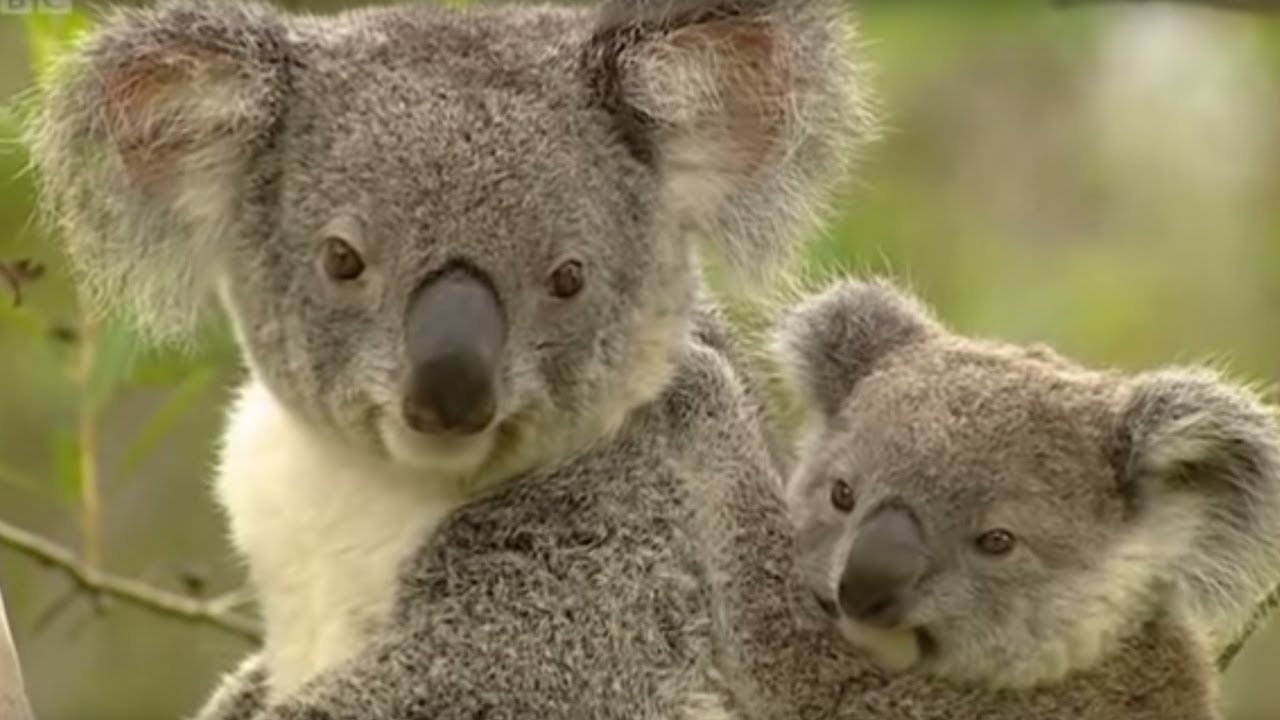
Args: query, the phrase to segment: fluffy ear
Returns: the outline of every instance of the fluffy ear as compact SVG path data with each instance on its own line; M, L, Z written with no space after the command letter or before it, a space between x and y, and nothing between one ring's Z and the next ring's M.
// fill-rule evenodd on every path
M599 101L614 117L619 137L635 156L662 174L669 206L681 219L701 229L739 272L755 273L774 265L807 229L835 179L841 177L857 141L869 136L874 125L869 92L855 56L855 31L839 0L611 0L604 7L586 54L588 78Z
M182 0L143 10L118 10L108 17L54 68L28 133L45 207L65 235L70 260L81 281L92 313L124 310L145 334L160 340L187 336L194 326L237 228L240 204L251 191L250 168L253 158L264 149L282 112L288 83L285 33L279 18L267 6L212 0Z
M888 354L925 339L942 330L929 312L917 299L885 280L874 279L869 281L843 281L803 301L783 315L776 328L773 340L775 351L792 386L807 399L809 405L829 418L837 414L856 385Z
M1248 389L1228 383L1207 369L1175 369L1145 374L1131 381L1120 415L1120 478L1139 505L1192 494L1202 511L1195 543L1178 567L1178 589L1196 623L1207 632L1215 651L1220 652L1242 632L1263 598L1280 580L1280 431L1273 411Z

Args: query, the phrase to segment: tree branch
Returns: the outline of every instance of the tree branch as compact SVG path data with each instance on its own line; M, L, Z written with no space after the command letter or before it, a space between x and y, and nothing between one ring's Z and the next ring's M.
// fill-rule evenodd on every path
M1274 610L1280 606L1280 585L1277 585L1259 604L1253 615L1243 628L1240 634L1217 658L1217 666L1220 672L1225 672L1231 663L1247 643L1253 634L1265 624Z
M1158 2L1198 5L1226 10L1263 12L1270 13L1280 11L1280 3L1276 0L1054 0L1055 5L1063 7L1070 7L1088 5L1117 4L1132 4Z
M10 631L2 593L0 593L0 716L9 720L33 720L34 715L27 699L15 642Z
M136 580L106 574L84 564L69 550L29 532L0 521L0 544L63 572L83 591L95 597L111 597L149 611L187 622L212 627L257 643L261 641L261 633L256 623L236 612L245 603L245 594L240 591L234 591L222 596L206 600L189 597L157 588Z

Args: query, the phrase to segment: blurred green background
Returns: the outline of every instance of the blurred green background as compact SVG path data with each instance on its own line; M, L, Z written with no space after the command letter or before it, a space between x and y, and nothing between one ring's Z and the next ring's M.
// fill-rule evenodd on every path
M1275 383L1280 372L1280 18L1150 3L1063 10L1044 0L995 3L864 1L864 27L890 127L885 139L866 153L859 181L849 187L837 219L806 260L814 269L888 271L910 280L955 327L968 332L1047 341L1088 362L1134 369L1170 362L1212 360L1255 382ZM128 339L118 327L84 327L54 244L34 224L35 200L12 113L0 115L0 259L35 258L47 266L45 278L27 287L21 309L0 300L0 518L92 555L107 568L179 592L216 593L237 587L242 574L228 551L207 484L228 387L240 370L223 334L195 355L128 358ZM33 699L42 720L174 718L193 710L247 646L226 633L166 619L111 602L96 607L63 576L0 547L0 571ZM1224 680L1230 720L1280 720L1280 626L1279 620L1255 637ZM34 43L21 17L0 16L0 103L29 89L46 40L59 34L58 19L46 16ZM324 9L353 3L293 2L288 6Z

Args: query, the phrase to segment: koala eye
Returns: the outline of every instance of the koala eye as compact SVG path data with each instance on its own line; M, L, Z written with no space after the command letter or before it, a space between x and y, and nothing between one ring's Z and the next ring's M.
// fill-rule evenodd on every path
M854 509L856 502L855 494L851 486L845 480L837 480L832 483L831 489L830 500L833 507L837 510L843 513L849 513Z
M976 539L975 543L978 549L985 554L995 556L1005 555L1012 551L1016 544L1016 537L1010 532L1003 529L995 529L983 533Z
M568 299L574 297L583 289L585 282L585 272L582 262L572 258L562 263L555 268L549 278L549 288L553 296L562 299Z
M338 237L330 236L324 240L323 255L323 270L330 279L340 282L352 281L359 278L365 270L365 264L359 253L347 242Z

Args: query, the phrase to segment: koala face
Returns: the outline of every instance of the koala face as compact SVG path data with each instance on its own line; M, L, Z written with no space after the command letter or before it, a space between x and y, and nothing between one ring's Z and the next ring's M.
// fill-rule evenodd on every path
M461 13L419 4L362 9L331 16L294 16L259 3L171 0L145 10L119 10L58 68L29 133L48 212L61 225L92 310L126 312L157 341L189 338L207 295L216 291L254 372L294 415L314 429L396 462L473 476L500 477L598 438L658 391L685 332L697 288L693 238L704 237L745 271L763 268L800 233L871 121L847 20L836 4L693 0L657 5L618 1L597 8L497 7Z
M1068 638L1090 599L1081 596L1100 581L1103 560L1126 541L1129 502L1110 461L1109 410L1113 392L1109 383L1089 376L1072 377L1029 357L963 346L909 357L862 382L792 488L802 560L815 593L835 609L843 629L856 638L863 625L875 630L909 629L900 662L915 663L917 653L936 672L957 676L1025 671L1032 658L1018 656L1034 646L1046 673L1064 671L1091 648L1054 647L1041 636Z
M1045 350L963 338L947 333L910 298L884 284L847 283L803 305L783 323L782 340L794 374L816 407L818 419L788 489L800 566L816 599L846 637L888 670L916 669L949 678L1017 688L1052 682L1097 662L1160 609L1180 605L1207 630L1256 600L1277 577L1280 456L1274 419L1253 396L1202 371L1177 370L1132 377L1083 369Z
M467 469L553 441L538 430L599 432L660 387L695 284L689 249L653 232L657 178L639 167L587 108L583 88L573 82L576 37L565 38L565 48L544 48L536 39L579 31L562 12L480 28L476 32L509 34L498 44L500 57L449 63L446 48L427 46L408 56L401 50L424 37L448 36L450 16L397 25L395 15L334 41L322 33L301 60L313 71L294 80L297 102L282 119L276 217L249 229L230 264L224 295L257 371L309 417L400 462Z

